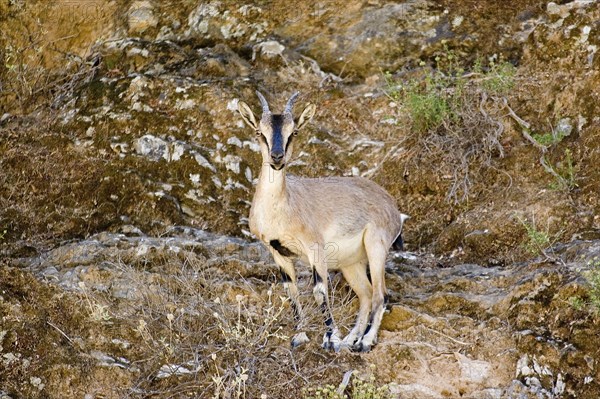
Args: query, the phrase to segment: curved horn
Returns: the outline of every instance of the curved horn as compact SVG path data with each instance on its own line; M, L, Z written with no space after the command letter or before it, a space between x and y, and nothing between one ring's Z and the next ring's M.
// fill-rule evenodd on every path
M261 103L262 107L263 114L270 114L271 112L269 108L269 106L266 100L262 94L258 91L256 91L256 93Z
M290 98L287 103L284 112L286 114L291 114L293 106L296 100L300 93L297 90Z

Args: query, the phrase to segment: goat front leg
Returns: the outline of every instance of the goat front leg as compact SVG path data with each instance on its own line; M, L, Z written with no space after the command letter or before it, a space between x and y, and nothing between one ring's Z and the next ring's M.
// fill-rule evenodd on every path
M328 269L324 257L323 246L315 244L314 250L309 258L312 268L314 285L313 292L317 304L321 310L325 319L325 325L327 329L324 335L323 340L322 347L327 350L332 349L338 352L343 344L339 331L335 324L329 303L328 290Z
M291 258L282 256L278 251L270 250L276 263L279 267L281 275L281 280L287 295L290 300L295 320L297 333L292 337L291 344L292 348L294 348L309 342L309 338L304 330L306 318L299 300L299 292L297 284L297 277L293 262Z

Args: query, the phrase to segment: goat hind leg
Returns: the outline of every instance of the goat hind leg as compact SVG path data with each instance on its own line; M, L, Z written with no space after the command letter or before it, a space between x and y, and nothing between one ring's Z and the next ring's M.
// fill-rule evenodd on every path
M354 348L357 342L364 334L368 325L369 316L371 311L372 289L371 284L368 279L364 262L359 262L341 269L345 279L357 296L359 300L359 311L357 315L355 324L353 328L343 340L343 346Z
M385 309L385 298L386 294L385 279L385 263L388 252L388 247L380 231L367 229L364 241L368 259L372 285L372 293L371 310L369 318L369 326L365 334L357 344L358 349L365 352L370 350L372 346L377 343L377 335Z

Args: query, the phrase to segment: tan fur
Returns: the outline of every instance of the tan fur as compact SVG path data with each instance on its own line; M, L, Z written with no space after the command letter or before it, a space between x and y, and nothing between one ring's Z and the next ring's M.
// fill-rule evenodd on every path
M274 239L287 251L309 263L316 274L314 293L318 303L322 305L327 321L331 321L323 343L326 348L338 349L347 345L362 350L368 350L375 343L384 308L385 282L385 261L389 248L401 231L403 222L407 217L397 210L395 200L382 188L370 180L356 177L304 178L285 174L285 166L291 154L291 146L284 146L287 150L282 161L272 157L274 142L283 140L287 144L296 130L307 123L314 113L314 106L309 104L303 112L296 127L291 114L285 114L279 130L269 124L273 120L264 98L259 94L263 108L263 115L259 124L246 103L240 103L239 110L245 122L256 130L261 146L263 164L250 212L250 231L268 246L277 264L292 280L285 286L299 314L301 327L303 315L298 299L296 275L292 261L271 245ZM328 270L340 270L359 298L360 308L355 327L342 341L329 310L327 282ZM372 285L367 278L367 264L370 272ZM291 98L286 109L290 109L295 97ZM277 130L282 135L275 139ZM371 328L365 333L370 322Z

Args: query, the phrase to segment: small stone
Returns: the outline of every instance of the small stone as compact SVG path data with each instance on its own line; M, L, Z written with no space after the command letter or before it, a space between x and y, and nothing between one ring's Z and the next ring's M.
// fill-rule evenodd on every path
M158 18L154 14L154 8L150 1L135 1L129 9L128 18L129 32L134 33L141 34L149 28L158 26Z
M229 138L228 137L227 144L230 145L234 145L240 148L242 148L243 145L241 140L238 138L234 136Z
M163 158L167 160L170 158L169 152L168 143L160 138L150 135L145 135L134 142L134 149L138 155L145 156L152 160L157 161Z
M283 45L276 41L265 41L254 46L253 51L253 60L258 53L268 59L283 55L285 48Z
M569 118L564 118L560 120L559 121L555 129L556 130L556 134L560 137L565 137L570 135L573 129L573 125L571 119Z
M560 6L553 2L549 2L547 5L547 13L550 15L556 15L560 14L561 10Z
M464 17L462 16L457 16L452 20L452 24L453 28L456 28L460 26L464 20Z
M175 109L180 110L187 110L195 108L196 104L194 100L190 99L186 99L188 100L177 100L176 104L175 105Z

